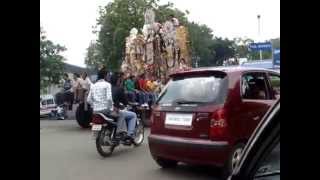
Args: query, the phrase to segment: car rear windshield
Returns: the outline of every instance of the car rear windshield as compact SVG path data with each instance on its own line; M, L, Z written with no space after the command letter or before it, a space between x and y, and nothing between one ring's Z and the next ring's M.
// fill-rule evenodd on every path
M166 87L162 93L161 93L159 98L157 102L160 105L169 104L167 105L178 104L191 104L214 103L223 103L226 96L227 90L227 78L226 74L218 73L219 74L197 75L181 76L172 78L168 83Z

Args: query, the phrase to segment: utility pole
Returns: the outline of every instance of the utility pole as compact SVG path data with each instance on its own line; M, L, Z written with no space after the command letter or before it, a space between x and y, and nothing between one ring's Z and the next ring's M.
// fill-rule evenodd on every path
M261 34L260 25L260 21L261 15L257 15L258 21L258 38L260 42L261 40ZM260 52L260 60L262 60L262 50L258 51Z

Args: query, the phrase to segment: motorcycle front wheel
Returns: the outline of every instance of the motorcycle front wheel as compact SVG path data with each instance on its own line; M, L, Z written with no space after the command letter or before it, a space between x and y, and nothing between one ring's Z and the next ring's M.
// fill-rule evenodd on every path
M109 129L105 128L103 128L98 134L98 135L96 139L96 148L99 154L103 157L107 157L111 155L112 154L115 147L112 143L111 138L111 131Z
M144 126L141 121L142 120L138 120L137 124L136 129L135 137L133 141L134 146L139 146L143 143L144 139Z

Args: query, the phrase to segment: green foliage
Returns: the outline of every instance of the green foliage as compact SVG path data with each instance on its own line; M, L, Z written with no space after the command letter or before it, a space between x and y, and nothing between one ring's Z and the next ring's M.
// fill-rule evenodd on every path
M66 48L58 44L55 44L51 41L46 39L46 37L41 27L40 28L40 91L44 91L46 88L52 84L59 84L60 81L63 73L63 62L64 58L59 53L66 50Z
M280 38L275 38L277 39L272 39L270 40L274 49L279 48L280 48Z
M249 58L249 53L250 53L248 48L249 44L255 42L251 39L247 38L241 39L243 38L234 38L234 47L236 52L235 53L236 57L239 58Z
M183 25L186 25L188 22L188 18L187 20L186 14L188 11L185 13L174 7L172 3L167 3L169 4L158 6L157 7L159 8L154 9L156 15L155 20L158 22L163 23L168 20L170 15L174 15L178 20L179 18L179 23Z
M103 60L103 58L101 52L98 48L99 48L97 44L97 43L92 41L87 49L87 53L85 59L85 63L89 68L94 69L98 69L98 67L101 67L100 61L101 63Z
M208 27L205 25L200 25L196 23L192 22L193 23L188 23L187 26L189 33L190 43L192 55L194 57L193 60L195 60L195 57L200 57L199 66L207 66L212 65L212 60L214 60L215 56L215 52L213 48L214 43L213 38L212 30ZM195 63L194 61L193 64Z
M225 60L229 59L230 58L235 57L235 54L234 41L226 39L219 38L215 38L213 46L213 48L215 52L215 57L214 62L216 66L221 66Z

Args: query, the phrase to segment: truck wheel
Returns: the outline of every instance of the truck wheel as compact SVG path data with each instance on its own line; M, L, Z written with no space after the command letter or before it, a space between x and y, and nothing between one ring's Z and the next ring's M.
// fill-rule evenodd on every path
M84 104L82 103L80 104L79 105L76 110L76 119L78 123L81 126L79 127L85 128L89 128L90 126L90 124L93 112L92 108L88 105L88 111L84 111Z

